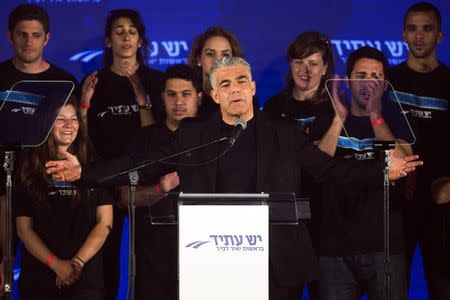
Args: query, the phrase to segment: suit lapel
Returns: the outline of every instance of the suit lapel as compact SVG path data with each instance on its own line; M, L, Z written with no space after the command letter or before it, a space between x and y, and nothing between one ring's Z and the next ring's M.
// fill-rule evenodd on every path
M255 113L256 119L256 127L257 137L256 141L257 157L257 192L264 192L264 184L270 164L275 140L275 131L274 127L269 124L270 123L262 113L258 112Z
M209 142L219 138L220 130L220 123L221 121L220 114L215 114L214 117L211 117L209 122L205 123L206 128L202 133L202 137L201 139L203 143ZM208 192L214 193L216 190L217 165L217 160L214 161L206 165L207 171L206 170L207 176L206 180L207 184ZM222 143L216 143L209 146L205 151L208 155L205 156L205 161L217 156L219 153L219 145Z

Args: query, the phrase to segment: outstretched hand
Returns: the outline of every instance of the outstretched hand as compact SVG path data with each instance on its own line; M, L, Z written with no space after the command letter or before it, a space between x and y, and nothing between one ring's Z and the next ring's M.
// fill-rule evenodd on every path
M60 153L65 159L57 161L48 161L45 165L46 169L46 173L51 175L56 180L65 181L69 181L71 182L77 180L81 177L81 166L76 156L71 154L67 152Z
M407 156L403 158L400 158L394 155L394 151L391 149L391 165L389 169L389 180L394 181L404 177L408 175L408 173L415 171L416 167L423 165L423 161L419 160L419 156L415 155Z

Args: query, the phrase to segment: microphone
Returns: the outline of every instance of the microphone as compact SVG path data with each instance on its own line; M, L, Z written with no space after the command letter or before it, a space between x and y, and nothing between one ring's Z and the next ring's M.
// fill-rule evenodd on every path
M245 130L247 126L247 122L244 120L238 117L237 117L234 125L236 128L236 132L234 136L232 137L230 137L229 142L231 145L235 145L234 144L243 130Z

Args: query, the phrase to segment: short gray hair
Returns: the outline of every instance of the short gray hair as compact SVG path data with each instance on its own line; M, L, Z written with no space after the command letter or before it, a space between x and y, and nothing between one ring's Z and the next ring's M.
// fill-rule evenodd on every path
M223 67L227 67L237 65L241 65L247 68L250 74L250 80L252 79L251 76L251 67L249 63L244 59L242 57L224 56L219 60L215 61L212 66L210 72L210 82L213 89L215 89L215 72L219 69Z

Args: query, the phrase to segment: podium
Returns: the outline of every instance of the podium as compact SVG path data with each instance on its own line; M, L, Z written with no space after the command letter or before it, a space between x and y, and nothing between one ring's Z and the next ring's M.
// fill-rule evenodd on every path
M269 225L298 225L298 211L300 207L307 207L306 202L297 202L294 194L194 194L182 193L164 195L148 194L149 198L165 198L150 208L150 216L152 224L165 225L177 225L178 233L178 262L179 296L180 300L232 299L237 300L269 300ZM306 215L302 209L300 215Z

